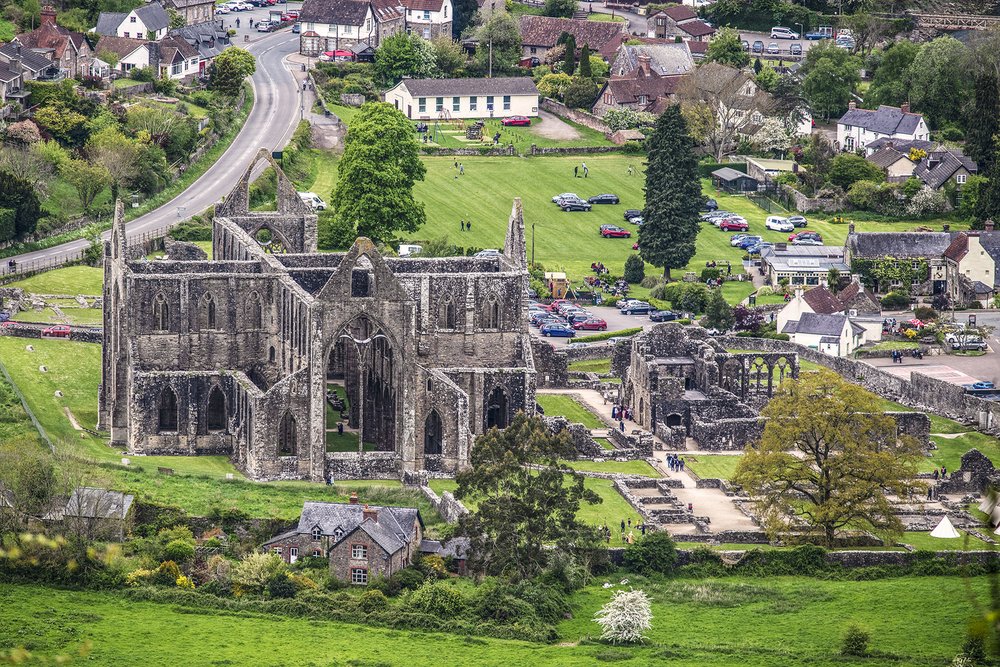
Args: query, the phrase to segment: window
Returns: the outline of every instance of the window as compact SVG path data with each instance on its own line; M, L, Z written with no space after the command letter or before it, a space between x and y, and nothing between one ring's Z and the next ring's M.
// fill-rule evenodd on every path
M819 283L819 278L816 276L810 276L806 278L806 285L818 285Z
M273 552L279 556L279 557L283 555L283 551L282 547L273 547Z
M372 26L372 20L373 19L369 18L366 21L366 30L367 32L371 32Z
M425 421L425 430L424 437L425 443L424 454L437 455L442 453L442 439L443 428L441 420L436 410L432 410Z
M154 299L153 308L153 313L154 327L156 331L169 331L169 307L163 294L157 294Z
M530 47L530 54L532 55L536 55L537 53L537 48L535 47Z
M845 131L850 131L853 129L851 125L846 125L845 127Z
M608 105L614 104L613 103L613 98L611 94L609 93L605 93L604 98L604 103Z
M506 110L510 110L511 108L511 96L507 95L503 96L503 109Z
M216 329L216 303L214 297L210 294L206 294L203 298L204 305L203 306L204 310L205 324L206 329Z
M296 420L290 412L286 412L281 421L278 433L279 456L292 456L296 455L297 443Z
M181 74L182 72L183 63L176 63L172 65L171 71L173 75Z
M366 585L368 580L368 573L366 568L351 568L351 583L358 585Z
M353 27L349 25L348 25L346 26L345 27L345 35L350 35L352 32Z
M460 110L460 97L453 97L452 104L452 111L457 112L461 111Z
M470 96L469 101L469 105L470 111L476 111L478 106L478 98L475 96Z
M429 21L430 19L430 11L428 10L424 10L423 13L423 20L425 21Z
M420 97L422 98L418 98L418 111L421 113L426 113L426 98Z
M487 96L486 98L487 110L492 111L494 108L494 97L492 96Z
M448 17L448 8L446 4L444 7L443 14L443 16L446 20Z
M130 23L136 23L137 19L135 16L130 16Z
M965 184L967 180L967 174L958 174L956 177L956 182L959 184Z
M439 112L443 110L444 106L444 98L442 97L438 97L436 98L435 107L435 111Z
M178 416L177 397L173 390L169 387L165 387L161 392L158 404L158 432L174 432L178 430Z
M456 327L456 311L454 303L450 297L445 297L439 307L438 329L454 330Z
M491 297L487 299L484 305L482 313L482 328L487 329L499 329L501 323L500 310L500 306L497 300Z
M367 559L367 546L360 544L353 544L351 547L351 558L356 560L363 559Z
M643 105L647 104L648 100L647 96L645 95L639 95L638 98L638 103Z
M311 532L313 541L317 541L320 540L322 533L321 529L318 526L313 528Z
M314 549L312 555L315 557L320 557L321 555L321 551L318 549Z
M226 408L224 395L217 384L211 389L207 406L207 423L209 431L220 431L225 429L226 423Z
M126 38L130 38L130 33L126 31L125 33L124 31L124 37Z

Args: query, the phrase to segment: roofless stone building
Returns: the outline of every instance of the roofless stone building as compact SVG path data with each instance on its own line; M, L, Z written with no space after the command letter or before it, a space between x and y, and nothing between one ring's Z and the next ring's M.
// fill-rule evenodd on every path
M279 175L277 212L258 212L249 210L250 167L215 213L212 260L146 261L129 250L119 203L111 239L105 245L105 315L100 423L111 432L112 445L136 454L183 455L228 454L240 469L253 479L389 478L420 470L454 472L467 464L474 436L493 426L505 427L516 411L534 408L535 373L524 310L528 280L521 201L515 199L503 251L498 257L410 258L383 257L369 239L359 238L347 253L317 253L317 218L264 150L254 163L268 159Z

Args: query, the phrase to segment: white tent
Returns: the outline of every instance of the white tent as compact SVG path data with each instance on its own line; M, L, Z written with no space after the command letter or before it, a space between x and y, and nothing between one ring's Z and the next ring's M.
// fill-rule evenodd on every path
M930 534L931 537L940 538L957 538L962 536L955 528L947 516L944 516L938 525Z
M997 506L997 500L995 495L991 494L986 494L983 498L978 507L979 511L989 515L993 513Z

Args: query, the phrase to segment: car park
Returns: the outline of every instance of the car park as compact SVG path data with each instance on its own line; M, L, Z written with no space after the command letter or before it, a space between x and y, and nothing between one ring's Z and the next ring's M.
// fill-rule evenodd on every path
M592 317L584 320L572 323L573 328L580 330L584 330L603 331L607 330L607 324L605 320L596 317Z
M800 215L796 215L788 217L788 221L792 223L794 227L798 228L807 226L808 222L806 218Z
M752 52L756 54L762 54L764 51L764 44L762 40L757 40L753 42L752 48Z
M600 235L605 238L628 238L632 235L630 231L614 225L605 225L600 228Z
M633 314L648 314L652 308L647 302L639 301L632 301L620 309L620 313L628 315Z
M737 247L739 247L745 250L750 247L759 243L763 241L762 237L758 236L750 236L748 235L740 241Z
M772 42L768 44L767 51L768 54L776 55L781 53L781 49L776 42Z
M718 204L716 200L712 198L703 198L701 205L700 210L712 212L718 210Z
M667 310L657 310L649 312L649 319L654 322L664 322L676 320L679 316L671 311Z
M742 241L744 239L749 235L740 233L739 234L735 234L730 237L730 243L731 247L735 247L739 245Z
M500 122L504 126L531 126L531 121L529 117L518 115L505 118Z
M564 211L591 211L592 205L586 201L580 200L564 199L560 204L560 208Z
M66 325L54 325L46 328L42 330L41 334L44 338L46 336L53 337L69 337L71 333L70 327Z
M797 238L792 241L792 245L799 246L822 246L823 242L820 240L813 237L804 237L802 238Z
M765 227L770 230L781 232L790 232L794 230L793 224L783 217L779 216L767 216L765 223Z
M801 44L797 43L792 43L789 48L789 54L796 56L801 56L803 52L803 48Z
M787 39L798 40L801 35L786 27L772 27L770 34L771 39Z
M582 200L577 194L568 192L559 194L553 197L551 201L556 204L560 204L563 199L567 199Z
M556 337L574 337L576 334L576 330L566 324L552 323L541 327L540 331L543 336L547 337L551 336Z
M587 201L592 204L618 204L620 200L618 196L613 194L601 194L590 197Z
M624 220L628 221L632 218L641 216L642 211L637 209L627 209L623 215Z
M956 340L951 343L952 350L971 351L980 351L984 352L988 350L988 345L984 340L977 338L968 338L963 340Z
M719 225L719 229L723 231L748 231L749 225L745 220L733 219L724 219Z
M636 216L628 219L630 223L638 226L642 226L644 222L644 220L642 216Z

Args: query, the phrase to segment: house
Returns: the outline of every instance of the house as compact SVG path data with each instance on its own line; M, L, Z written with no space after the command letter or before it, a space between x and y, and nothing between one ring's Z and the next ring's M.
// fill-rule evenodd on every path
M978 173L978 164L966 155L960 149L942 148L927 152L926 157L920 160L914 167L913 176L919 178L926 186L938 191L949 183L953 183L960 189L967 181L968 177Z
M127 13L119 12L101 12L94 30L100 36L112 36L157 41L165 37L169 28L170 18L163 6L155 2L149 2Z
M504 0L477 0L478 10L482 18L487 19L497 12L502 12L506 11L506 6Z
M630 74L625 76L612 76L601 89L592 107L592 111L595 115L602 116L612 109L626 108L658 114L665 110L666 106L672 103L681 79L688 75L673 76L661 75L652 69L650 55L643 53L638 56L640 66Z
M40 23L38 28L30 32L17 35L15 39L24 48L32 50L43 55L55 63L65 76L72 78L89 74L93 54L90 46L82 33L71 31L56 24L56 11L50 6L46 5L40 12Z
M901 140L893 138L883 137L868 143L864 149L865 155L870 155L883 148L892 148L901 153L905 154L909 154L910 150L915 148L919 150L928 151L939 148L941 145L936 142L928 140Z
M896 289L904 289L915 295L927 295L945 293L947 288L947 269L944 254L954 239L954 234L948 231L936 232L855 232L852 224L844 246L844 262L850 267L851 273L860 278L877 294L884 294ZM886 261L894 263L900 267L906 269L908 285L904 285L899 279L891 279L880 282L870 269L873 264Z
M18 63L13 64L0 62L0 104L5 105L10 102L21 102L31 94L24 85L24 72Z
M534 117L538 115L538 92L531 77L501 77L497 78L418 79L404 79L385 93L385 101L392 104L412 119L453 118L471 119L475 118L521 116Z
M788 334L791 341L832 356L848 356L856 349L866 342L866 329L856 324L845 314L823 314L803 312L798 320L789 320L779 329L780 333Z
M97 53L100 58L115 63L114 69L123 73L128 73L134 69L149 67L151 63L151 55L149 47L150 42L140 39L112 36L106 36L100 38L96 46Z
M168 36L184 40L198 51L199 59L198 67L199 73L203 74L216 56L231 45L230 38L227 31L222 29L213 21L209 21L170 30Z
M94 539L113 540L122 541L130 529L134 516L134 496L115 491L92 487L80 487L73 491L62 512L62 519L65 527L72 532L87 535Z
M689 103L700 103L708 105L715 110L718 126L730 128L741 134L752 135L771 111L774 105L772 95L758 88L752 76L740 70L713 62L709 62L698 67L677 93Z
M882 325L881 306L877 298L857 281L853 281L850 285L835 293L826 287L821 286L805 290L797 288L792 299L776 315L776 324L778 331L783 331L789 322L799 322L804 314L808 313L820 315L846 315L852 324L865 330L863 335L865 343L881 340ZM805 328L813 326L807 322Z
M25 81L34 80L52 81L62 78L62 74L57 66L47 57L41 53L25 48L15 40L0 47L0 62L9 65L12 70L14 65L18 65Z
M372 506L360 503L356 494L352 494L349 503L305 502L296 528L264 542L263 549L277 554L287 563L294 563L300 558L311 556L328 559L331 575L342 581L358 585L366 585L375 576L388 577L411 564L414 556L419 553L423 534L423 521L417 508Z
M842 151L864 150L868 144L878 139L893 139L903 141L911 141L916 140L925 141L929 139L929 129L921 114L911 113L908 104L897 107L882 105L876 110L857 109L855 102L849 102L849 111L837 121L837 144Z
M586 44L591 52L599 54L606 60L611 61L624 41L629 38L624 29L624 23L616 22L603 22L529 15L522 15L519 21L524 57L535 56L541 58L550 49L556 46L560 36L565 32L574 36L578 50Z
M610 76L626 77L635 73L642 65L642 58L646 56L648 69L661 76L677 76L691 73L696 69L689 44L685 42L666 42L655 40L647 40L641 45L624 44L620 46L610 64Z
M898 182L907 180L914 175L916 163L910 160L908 154L900 151L890 144L877 150L866 157L867 161L879 167L886 175L886 179L891 182Z
M214 0L165 0L165 8L169 10L173 10L183 17L186 25L195 25L207 22L214 22L215 14L215 4Z
M708 42L704 41L690 41L686 40L685 42L695 61L702 61L707 55Z
M759 184L757 180L744 173L728 167L724 167L712 172L713 185L717 188L732 193L757 192Z
M325 51L345 50L356 44L363 43L377 48L382 40L405 29L406 9L396 0L306 0L303 5L299 20L301 28L300 41L300 54L316 56Z
M648 37L661 39L668 38L672 39L677 37L693 41L708 41L716 30L700 19L697 14L690 8L682 5L678 5L657 12L649 16L646 21Z
M795 245L788 243L778 243L773 246L763 248L761 254L761 266L764 271L767 284L776 288L785 278L792 287L802 286L809 287L826 285L830 269L836 269L842 276L846 276L851 272L844 260L844 248L837 246L819 246Z
M181 79L201 74L201 57L197 48L182 38L169 35L158 42L155 47L158 51L157 64L158 78ZM153 48L153 43L150 43L150 48Z
M985 306L995 292L1000 291L1000 233L994 231L992 222L987 221L985 231L972 231L958 233L943 254L945 261L947 281L947 294L952 303L963 304L978 300Z
M406 30L427 39L431 39L442 35L452 38L453 6L451 0L401 0L406 12Z

